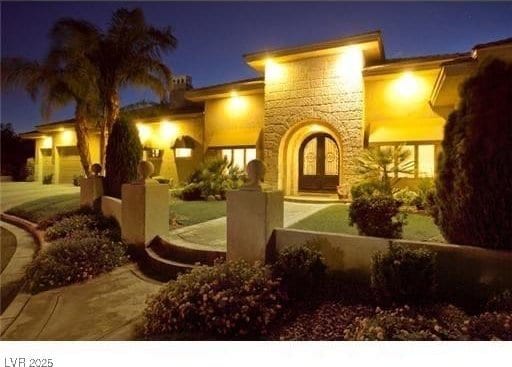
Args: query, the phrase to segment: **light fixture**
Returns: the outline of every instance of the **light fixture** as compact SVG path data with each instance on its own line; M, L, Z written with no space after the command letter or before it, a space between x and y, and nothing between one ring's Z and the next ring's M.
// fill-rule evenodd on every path
M394 88L396 95L402 98L411 98L418 95L421 89L421 85L419 79L411 72L405 72L395 81Z
M151 136L151 128L148 126L141 123L139 123L136 125L138 130L140 140L143 145L146 143Z
M193 138L189 136L184 135L177 139L172 147L173 150L174 148L175 154L175 158L190 158L192 155L192 151L194 147L195 143Z
M237 91L233 90L230 94L230 101L229 105L230 107L229 111L232 113L237 114L244 110L245 110L246 105L247 103L243 96L240 96Z
M43 138L41 146L42 149L47 149L52 148L53 144L53 140L51 136L46 136L46 134Z
M360 48L356 47L350 47L343 51L340 55L336 64L335 69L336 76L341 79L341 83L350 88L360 87L362 82L362 70L364 66L364 60L363 53Z
M65 130L61 133L61 138L63 146L64 145L72 145L74 134L72 130Z
M178 133L178 129L176 125L168 121L165 120L161 122L160 127L160 138L165 140L169 140L176 136Z
M284 70L283 66L277 63L273 60L269 58L265 60L265 79L269 81L277 81L282 78L284 74Z

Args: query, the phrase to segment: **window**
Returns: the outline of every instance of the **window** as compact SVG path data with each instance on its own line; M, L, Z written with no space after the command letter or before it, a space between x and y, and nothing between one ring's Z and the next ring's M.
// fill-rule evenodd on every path
M242 170L245 170L247 163L256 158L256 148L229 148L221 150L222 157L226 157L228 161L234 163L232 164Z
M418 177L433 177L435 172L435 145L418 145Z
M403 162L402 162L398 168L398 171L397 176L401 178L414 178L415 176L415 146L413 145L406 145L402 146L402 151L407 152L408 150L409 154L409 155L407 159ZM406 173L409 172L410 170L410 173Z

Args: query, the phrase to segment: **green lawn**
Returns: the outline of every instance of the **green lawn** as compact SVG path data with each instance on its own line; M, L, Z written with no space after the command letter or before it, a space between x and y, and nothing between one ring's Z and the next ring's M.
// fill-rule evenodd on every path
M0 259L0 273L3 271L16 251L16 237L12 233L5 229L0 227L0 250L2 255Z
M335 204L324 209L294 224L291 228L325 232L341 233L354 234L358 234L356 227L349 226L348 211L348 205L339 204ZM408 214L407 220L407 224L404 228L403 239L439 242L445 242L437 227L433 222L432 218L428 216L420 214Z
M226 201L182 201L174 198L169 207L170 215L170 219L174 218L179 226L187 226L203 222L225 216L226 214Z
M43 198L24 203L18 206L12 208L5 212L11 214L28 220L36 223L52 216L60 212L64 212L74 210L79 208L79 193L69 194L57 195Z

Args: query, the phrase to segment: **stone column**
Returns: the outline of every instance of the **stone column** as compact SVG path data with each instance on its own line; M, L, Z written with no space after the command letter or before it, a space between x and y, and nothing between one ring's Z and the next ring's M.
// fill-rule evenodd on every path
M104 192L103 181L104 178L100 175L102 168L100 164L94 164L91 168L93 175L89 177L81 179L80 184L80 206L86 206L94 208L99 208L101 198Z
M260 183L264 173L263 163L259 160L254 160L248 163L247 170L249 180L248 184L240 190L227 192L227 260L243 259L251 263L257 261L265 262L267 258L267 245L274 229L283 227L283 191L266 190L261 187Z
M169 231L169 189L167 184L160 184L156 181L149 178L154 169L150 162L142 161L139 165L139 174L143 177L138 181L122 185L122 226L121 231L122 239L129 244L141 246L148 244L156 236L167 236Z

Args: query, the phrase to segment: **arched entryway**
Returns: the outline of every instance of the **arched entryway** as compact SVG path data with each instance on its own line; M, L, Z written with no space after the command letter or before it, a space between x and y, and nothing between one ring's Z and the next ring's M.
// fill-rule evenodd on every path
M329 134L323 133L317 133L306 138L302 143L299 150L299 176L298 181L299 191L326 192L334 192L339 183L339 162L340 156L338 147L335 140Z

